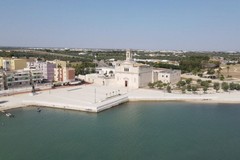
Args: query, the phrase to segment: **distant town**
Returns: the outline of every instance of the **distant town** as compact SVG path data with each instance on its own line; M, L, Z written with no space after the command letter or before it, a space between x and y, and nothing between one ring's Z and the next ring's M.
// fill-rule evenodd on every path
M164 90L168 92L195 93L202 93L235 90L240 90L240 52L228 51L229 52L174 51L135 50L115 49L88 49L54 48L24 48L2 47L0 50L0 85L1 95L5 95L7 90L14 90L14 93L32 90L33 87L40 90L45 87L56 87L66 85L79 85L85 83L92 83L105 86L117 85L121 87L134 88L147 88L160 90Z

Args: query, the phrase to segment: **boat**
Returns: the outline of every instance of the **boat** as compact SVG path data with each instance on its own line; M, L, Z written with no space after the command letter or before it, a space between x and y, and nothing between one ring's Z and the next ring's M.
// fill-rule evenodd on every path
M12 118L14 117L14 115L10 113L6 113L6 116Z
M41 112L41 109L39 108L38 107L37 112Z

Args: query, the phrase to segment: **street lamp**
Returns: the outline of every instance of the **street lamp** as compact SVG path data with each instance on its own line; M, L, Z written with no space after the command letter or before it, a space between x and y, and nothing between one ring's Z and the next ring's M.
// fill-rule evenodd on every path
M94 97L95 97L94 101L96 104L96 88L94 88Z

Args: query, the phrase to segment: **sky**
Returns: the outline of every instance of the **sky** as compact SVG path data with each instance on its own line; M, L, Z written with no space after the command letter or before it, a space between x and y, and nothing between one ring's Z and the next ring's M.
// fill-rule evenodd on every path
M88 48L123 48L161 50L189 50L220 51L240 51L240 0L0 0L0 46L44 47Z

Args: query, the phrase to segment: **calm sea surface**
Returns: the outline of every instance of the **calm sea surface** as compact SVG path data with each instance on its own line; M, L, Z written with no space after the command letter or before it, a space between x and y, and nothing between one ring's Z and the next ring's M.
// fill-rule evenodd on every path
M29 108L12 110L11 113L15 114L16 118L8 118L0 113L0 160L82 160L159 160L240 160L240 105L232 104L198 104L170 102L142 102L140 103L127 103L97 114L43 108L42 112L38 113L36 108Z

